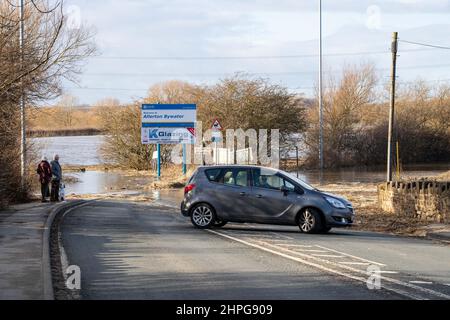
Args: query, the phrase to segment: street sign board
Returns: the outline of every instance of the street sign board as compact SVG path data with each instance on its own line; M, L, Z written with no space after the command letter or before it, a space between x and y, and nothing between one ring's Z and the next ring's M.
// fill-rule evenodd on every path
M218 119L215 119L213 123L212 128L214 130L222 130L222 127Z
M196 104L143 104L141 110L141 138L142 144L195 144Z

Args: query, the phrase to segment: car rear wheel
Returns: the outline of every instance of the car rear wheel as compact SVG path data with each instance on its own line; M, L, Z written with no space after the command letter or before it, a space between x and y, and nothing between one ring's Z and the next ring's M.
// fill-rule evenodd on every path
M312 208L306 208L308 209L302 211L298 219L298 225L301 231L301 232L308 233L317 233L322 230L321 219L320 213L316 210Z
M229 222L221 220L217 220L215 221L213 226L216 227L222 227L224 226Z
M191 221L194 226L201 229L209 228L214 225L215 221L215 215L214 210L210 205L206 204L198 204L192 209L191 216Z

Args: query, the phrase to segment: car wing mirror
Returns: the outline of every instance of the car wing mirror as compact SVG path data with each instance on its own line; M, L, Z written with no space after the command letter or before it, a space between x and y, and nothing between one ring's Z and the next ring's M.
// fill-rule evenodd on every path
M286 186L282 186L281 185L280 190L283 194L283 195L287 196L289 192L289 190Z

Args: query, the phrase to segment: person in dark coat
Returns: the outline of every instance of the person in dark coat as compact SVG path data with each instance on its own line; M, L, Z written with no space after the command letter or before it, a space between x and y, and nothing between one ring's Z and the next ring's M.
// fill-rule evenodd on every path
M59 163L59 155L55 153L54 158L54 159L51 163L52 178L51 181L51 195L50 200L53 201L59 201L59 190L62 177L62 169Z
M46 199L49 195L49 184L51 180L52 176L52 171L49 163L46 157L44 156L38 166L37 171L38 176L39 174L39 179L41 186L42 203L43 202L48 202L48 200Z

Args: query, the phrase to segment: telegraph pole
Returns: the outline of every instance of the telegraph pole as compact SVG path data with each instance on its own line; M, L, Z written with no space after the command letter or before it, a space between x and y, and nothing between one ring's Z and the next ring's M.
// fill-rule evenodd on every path
M320 175L322 176L324 166L323 151L323 99L322 68L322 0L319 0L319 127L320 125L319 132L319 155Z
M21 187L23 191L25 186L26 168L26 134L25 111L25 102L24 93L23 80L21 80L21 89L20 104L21 126ZM20 0L20 8L19 12L20 22L19 36L20 54L20 60L21 72L23 71L24 61L24 0Z
M394 124L395 100L395 92L396 70L396 65L398 45L398 33L393 31L392 38L391 49L392 55L391 78L390 104L389 119L388 139L387 156L387 180L388 182L392 181L392 152L393 148L392 143L392 137Z

